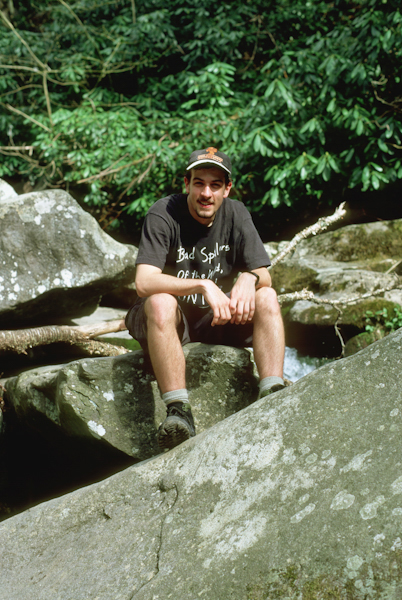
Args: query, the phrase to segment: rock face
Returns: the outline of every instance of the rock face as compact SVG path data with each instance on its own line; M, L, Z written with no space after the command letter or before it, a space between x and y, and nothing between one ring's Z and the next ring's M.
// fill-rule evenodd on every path
M319 369L288 388L249 406L170 452L130 468L102 482L41 505L0 524L0 545L2 552L0 583L3 597L9 600L39 600L58 597L64 600L127 598L142 600L174 598L181 599L235 600L335 598L361 600L402 598L402 458L402 385L400 375L402 364L402 330L374 344L355 355Z
M101 230L95 219L83 210L71 196L62 190L27 193L13 198L11 202L0 203L0 225L2 233L0 240L0 328L6 329L30 324L36 325L46 322L54 322L61 318L74 317L92 312L103 294L123 284L133 282L136 253L136 247L118 243Z
M272 272L274 286L279 294L291 292L307 288L319 297L337 300L341 298L372 292L381 288L396 285L394 273L401 273L401 268L388 272L399 262L402 251L402 220L397 220L349 226L302 241L291 256L275 266ZM373 300L366 300L359 303L358 309L353 305L344 307L341 316L332 306L315 304L307 301L297 301L285 313L286 322L316 325L333 325L338 319L338 323L363 327L364 323L362 316L365 311L373 308ZM402 290L395 290L384 295L390 305L402 304Z
M301 241L292 254L273 268L271 272L274 287L279 294L299 291L305 288L314 293L317 298L337 301L372 293L379 289L390 288L385 294L364 298L352 304L338 305L338 309L331 305L302 300L284 304L281 308L285 323L288 343L307 354L323 353L330 356L338 356L341 352L341 345L334 328L335 323L339 326L345 342L366 328L366 311L374 312L386 308L390 316L394 315L394 308L399 310L402 303L402 292L396 276L402 273L400 262L402 247L402 220L396 220L348 226Z
M149 361L144 361L143 351L136 351L119 357L83 359L61 366L30 370L6 382L8 403L13 409L20 423L36 429L54 445L77 443L80 450L85 439L91 447L97 442L104 453L117 450L139 461L159 453L155 438L157 429L165 417L166 413ZM253 373L253 365L248 350L219 346L209 346L196 343L185 346L188 390L198 433L255 401L258 395L258 385Z

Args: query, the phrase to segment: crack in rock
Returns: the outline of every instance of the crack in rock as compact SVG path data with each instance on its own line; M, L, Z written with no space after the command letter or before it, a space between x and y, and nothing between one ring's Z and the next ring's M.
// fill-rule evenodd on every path
M131 597L130 600L134 600L137 594L152 581L153 581L160 571L160 565L161 553L163 542L163 535L164 529L168 516L173 510L177 502L179 496L179 492L176 483L171 480L169 476L164 476L158 483L158 490L165 495L161 505L163 510L165 509L166 511L162 518L158 538L158 545L155 553L156 555L156 562L153 574L150 578L137 589Z

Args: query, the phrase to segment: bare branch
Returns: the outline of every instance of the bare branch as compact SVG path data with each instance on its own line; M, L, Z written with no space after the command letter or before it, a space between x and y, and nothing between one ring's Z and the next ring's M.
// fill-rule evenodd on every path
M116 346L108 343L92 340L85 342L76 344L79 348L88 354L94 356L101 357L99 356L106 357L117 356L128 353L129 351L128 349L120 346Z
M49 91L48 92L47 73L45 69L43 72L43 88L45 96L49 120L52 127L53 127L52 114L50 98Z
M83 326L46 326L28 329L0 331L0 351L14 352L26 354L28 349L38 346L51 344L58 342L64 342L81 345L87 343L94 338L107 333L111 333L121 331L127 329L123 319L91 325Z
M355 303L360 301L366 299L383 294L388 291L398 289L402 289L402 284L397 282L386 287L352 297L348 297L337 299L324 298L315 296L314 293L304 288L303 290L285 294L279 295L278 298L279 303L282 304L299 300L307 300L319 304L327 304L332 306L335 308Z
M84 326L79 326L73 327L71 328L79 331L90 339L109 333L113 333L126 330L126 326L123 319L117 319L119 320L108 321L90 325Z
M52 130L32 117L20 110L13 107L9 104L5 104L6 108L11 111L21 115L25 118L31 121L45 130L49 132L53 131Z
M393 264L385 273L385 274L389 274L390 273L394 270L402 263L402 259Z
M272 259L271 268L272 268L281 261L290 253L295 249L296 245L302 241L302 240L315 235L324 231L331 225L341 219L346 213L344 201L335 211L333 215L321 218L314 224L306 228L297 234L289 243L284 250L279 253Z
M26 48L31 56L34 60L41 68L42 71L46 71L50 68L42 62L35 54L28 44L22 37L18 32L13 25L2 11L0 11L0 16L4 22L11 30L14 34Z
M26 146L0 146L0 152L7 155L10 154L6 151L13 151L21 150L25 151L25 150L29 152L29 156L32 156L33 151L35 147L36 146L30 146L24 145ZM11 155L16 155L15 153L11 153Z
M121 166L114 169L112 167L120 161L124 159L128 154L126 153L125 155L114 162L111 166L97 174L81 180L77 181L78 184L100 179L134 165L142 162L153 156L153 154L149 154L142 158L131 162Z
M93 37L90 34L86 26L74 11L68 3L63 0L59 0L59 1L72 15L83 30L87 38L94 46L97 52L99 53L99 48Z
M19 70L17 71L24 70L25 70L33 72L36 74L40 74L42 72L36 67L31 67L20 65L14 65L0 64L0 68L10 69Z
M154 163L156 158L155 154L151 155L153 154L147 156L148 159L152 155L152 159L150 163L144 172L137 176L133 178L133 179L119 196L117 201L121 201L122 199L137 182L141 184L142 181L147 175L152 167Z

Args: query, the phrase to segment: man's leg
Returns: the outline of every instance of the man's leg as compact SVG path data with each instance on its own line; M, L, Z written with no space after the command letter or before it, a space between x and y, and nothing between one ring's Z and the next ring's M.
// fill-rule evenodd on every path
M189 403L185 379L185 359L178 333L178 329L182 318L176 298L169 294L156 294L149 297L146 301L144 307L147 323L147 336L148 348L155 376L162 394L163 399L167 407L167 418L158 430L158 443L162 449L171 449L195 434L194 423Z
M181 315L176 298L170 294L154 294L147 299L144 306L147 319L147 337L149 352L156 379L162 394L186 387L185 378L185 358L177 331L181 321Z
M275 291L271 288L264 287L256 291L256 308L254 318L253 341L254 357L260 378L260 386L261 396L283 387L283 368L285 349L285 343L284 328L280 308Z

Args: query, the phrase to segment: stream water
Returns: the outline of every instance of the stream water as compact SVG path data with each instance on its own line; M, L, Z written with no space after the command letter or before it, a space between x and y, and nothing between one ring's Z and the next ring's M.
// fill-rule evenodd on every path
M321 366L327 363L329 359L305 356L300 355L295 348L286 347L284 365L284 377L290 381L295 382L304 376Z

